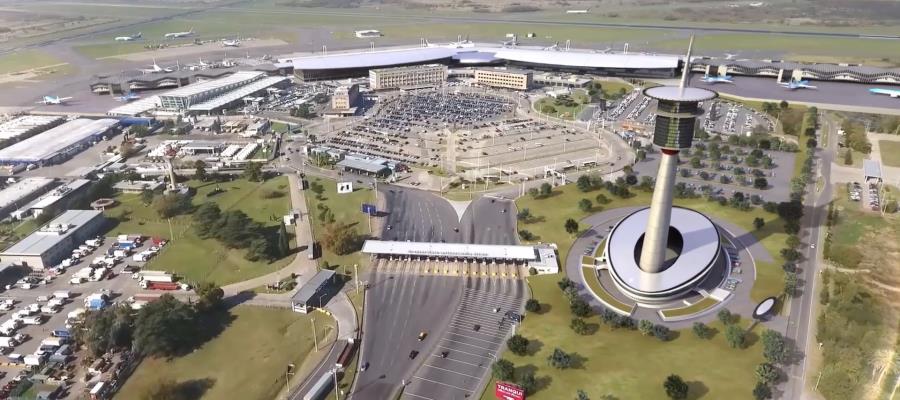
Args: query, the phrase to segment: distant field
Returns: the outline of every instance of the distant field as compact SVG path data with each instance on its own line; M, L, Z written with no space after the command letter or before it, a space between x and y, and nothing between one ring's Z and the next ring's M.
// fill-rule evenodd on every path
M0 56L0 74L16 72L30 69L43 67L60 64L61 60L48 53L36 50L25 50Z

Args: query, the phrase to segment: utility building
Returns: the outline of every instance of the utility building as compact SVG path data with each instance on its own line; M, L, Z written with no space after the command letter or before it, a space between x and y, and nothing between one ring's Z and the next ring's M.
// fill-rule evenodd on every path
M86 240L92 238L99 233L104 224L105 219L101 211L91 210L69 210L64 213L37 231L28 236L0 254L0 262L5 265L18 265L36 270L40 270L52 267L71 255L72 250Z

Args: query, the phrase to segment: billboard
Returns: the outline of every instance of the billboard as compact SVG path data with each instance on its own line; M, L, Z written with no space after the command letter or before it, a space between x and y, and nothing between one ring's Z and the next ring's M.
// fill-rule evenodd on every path
M525 393L523 389L519 386L515 384L507 382L497 381L495 388L495 395L497 399L504 400L525 400Z
M337 193L340 194L344 194L353 192L353 183L351 182L338 182L337 185Z

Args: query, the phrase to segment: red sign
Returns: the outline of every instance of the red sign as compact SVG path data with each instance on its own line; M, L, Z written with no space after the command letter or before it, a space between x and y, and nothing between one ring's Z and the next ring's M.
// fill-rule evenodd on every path
M495 395L497 399L506 400L525 400L525 391L519 386L511 383L505 382L497 382L495 388Z

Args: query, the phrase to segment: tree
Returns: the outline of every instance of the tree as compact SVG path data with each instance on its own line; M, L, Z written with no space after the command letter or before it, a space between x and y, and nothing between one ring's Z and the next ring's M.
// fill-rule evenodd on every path
M142 189L140 197L141 197L141 201L145 206L150 205L153 203L154 197L154 192L148 189Z
M514 375L514 364L510 361L502 358L493 363L492 368L492 376L496 379L500 381L509 381L513 379Z
M700 158L698 157L693 157L690 161L692 169L693 168L698 169L702 167L702 162Z
M177 300L171 294L164 294L156 301L146 304L139 310L135 321L134 348L141 354L159 357L171 357L184 352L191 346L196 337L195 321L196 315L193 308Z
M638 324L638 329L641 334L645 336L648 336L652 334L654 325L651 321L645 320L640 320Z
M701 339L709 339L712 335L712 329L705 324L701 322L695 322L692 326L692 330L697 337Z
M844 154L844 158L843 159L844 165L852 165L853 163L853 158L852 151L851 149L847 149Z
M507 340L507 346L511 352L517 355L522 356L526 355L529 344L529 340L521 335L519 334L515 334Z
M589 316L591 312L590 306L583 300L579 298L577 298L570 303L570 310L572 314L578 317L584 318Z
M206 164L203 160L198 160L194 163L195 171L194 177L201 181L206 181L208 178L206 168Z
M668 376L665 381L663 385L667 395L670 399L677 400L681 400L687 398L689 388L686 382L679 376L674 374Z
M518 233L520 237L520 239L527 242L527 241L531 241L535 239L535 235L531 232L523 229L524 230L519 230Z
M524 208L518 213L517 214L517 220L527 223L534 217L532 215L529 208Z
M755 217L753 221L754 228L757 230L760 230L765 224L765 220L759 217Z
M565 352L559 348L555 348L552 353L548 358L548 362L555 368L560 369L566 369L571 367L573 361L571 355Z
M588 397L587 393L580 389L576 391L576 396L575 400L590 400L589 395Z
M593 189L590 178L589 176L585 174L578 177L576 181L576 186L579 190L583 192L587 192Z
M276 258L281 258L285 257L290 253L290 249L289 236L285 224L283 222L279 224L278 237L277 235L276 255L275 253Z
M767 329L762 333L761 338L763 345L763 354L765 358L769 363L776 364L782 363L786 361L788 354L788 349L784 337L779 332L769 329Z
M154 208L161 219L162 218L170 218L180 214L189 212L192 207L190 197L179 193L170 193L157 197L154 201Z
M541 307L539 302L535 299L529 299L528 301L527 299L525 306L525 310L531 312L539 312Z
M582 335L586 335L590 332L587 323L583 319L579 318L575 318L571 320L570 327L576 334Z
M801 243L801 242L800 238L795 234L791 234L793 235L789 235L785 242L786 246L790 248L794 248L798 247Z
M604 194L600 193L602 194L598 194L595 199L598 204L607 204L611 202L611 200L607 198Z
M322 241L326 248L339 255L344 255L352 253L360 249L361 243L360 237L356 229L352 224L348 224L335 222L325 226L325 233Z
M570 279L568 277L564 277L558 281L557 284L560 289L560 290L564 291L568 288L570 287L574 287L574 282Z
M541 198L550 196L552 193L552 186L548 183L546 183L546 182L541 184L541 185L539 190Z
M718 312L717 315L718 320L724 325L729 325L733 323L735 318L734 317L732 313L727 309L723 309Z
M142 400L189 400L198 398L199 394L195 393L191 386L178 384L173 379L162 379L151 386L142 396Z
M652 328L652 335L661 341L668 341L671 333L669 328L665 326L661 325L654 325Z
M255 182L259 182L263 181L264 177L262 171L262 163L252 162L248 162L243 172L243 175L247 180Z
M785 249L781 249L780 253L785 260L790 262L794 262L798 260L801 256L801 254L796 250L792 248L783 248Z
M576 234L579 230L579 226L578 222L571 218L567 219L564 225L565 231L570 234Z
M753 184L754 188L761 190L763 190L767 188L768 187L768 183L767 179L762 177L759 177L754 179Z
M772 364L766 362L758 365L755 369L755 375L758 382L767 385L773 384L778 379L779 373L777 368Z
M754 388L752 393L755 400L764 400L768 399L772 397L772 391L769 386L762 383L758 383Z
M221 217L221 211L217 203L211 202L205 202L199 206L192 216L193 226L199 237L204 238L208 238L215 237L215 233Z
M790 105L789 104L786 100L782 100L779 104L779 108L782 110L784 110L788 109Z
M224 291L214 283L209 281L204 281L196 284L195 291L199 298L197 305L197 310L203 312L221 306L224 295Z
M798 275L794 272L785 272L784 279L783 292L787 297L792 298L796 293L797 288L798 284Z
M578 206L581 211L586 212L590 212L593 206L591 200L585 198L580 200Z
M731 324L726 326L725 334L726 340L731 348L743 348L745 341L746 332L739 326L735 324Z
M527 394L533 394L537 387L537 382L535 376L534 370L526 370L520 374L516 382L525 392Z

